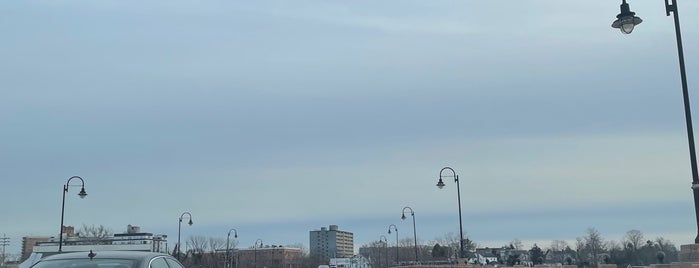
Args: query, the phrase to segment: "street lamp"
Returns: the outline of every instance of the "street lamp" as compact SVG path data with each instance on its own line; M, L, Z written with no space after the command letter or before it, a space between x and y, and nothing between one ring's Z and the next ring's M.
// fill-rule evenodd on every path
M181 224L185 215L187 215L189 219L188 224L191 226L193 224L192 217L191 213L184 211L179 218L178 229L178 234L177 253L177 257L178 261L180 259L181 249L180 243L181 233Z
M229 250L230 246L229 247L231 231L235 232L234 233L234 238L238 238L237 231L236 229L232 228L228 231L227 235L226 252L226 267L229 267L230 265L231 260L230 259L230 254Z
M698 231L698 235L695 239L695 244L699 244L699 173L697 170L697 163L693 131L689 98L682 42L678 11L676 0L665 0L666 14L668 17L673 12L679 62L683 97L685 117L687 132L688 143L692 176L692 187L694 199L695 213ZM617 17L625 22L621 27L622 31L627 34L632 31L624 31L624 27L632 30L634 26L642 22L640 18L633 16L635 13L629 11L628 4L623 0L621 7L622 11ZM617 28L623 22L616 21L611 26ZM632 22L629 18L629 15L633 17ZM625 20L619 18L621 15Z
M393 228L395 232L396 236L396 265L400 264L399 263L399 244L398 231L396 225L392 224L390 224L388 230L388 234L391 234L391 228Z
M262 247L262 241L261 239L257 239L255 242L254 247L254 267L257 268L257 250L258 240L259 242L260 247Z
M622 0L622 3L620 7L621 11L616 17L618 18L612 24L612 28L618 28L625 34L629 34L633 31L634 27L643 21L639 17L635 16L635 12L630 11L630 7L626 2L626 0Z
M81 199L86 197L88 195L87 194L84 187L85 185L84 181L81 177L77 176L73 176L68 179L66 183L63 187L63 196L62 201L61 218L59 238L59 244L58 253L62 253L63 231L64 220L65 200L65 195L68 191L69 186L78 186L76 185L70 185L71 180L76 178L80 180L81 182L81 189L78 195Z
M414 240L415 254L415 258L416 264L418 261L418 251L416 234L415 219L415 217L413 209L407 206L403 208L402 213L401 220L405 220L406 219L405 212L406 209L409 209L412 217L413 222Z
M459 258L464 258L464 251L463 246L464 242L463 233L462 214L461 210L460 191L459 181L458 176L452 168L448 167L445 167L440 170L439 176L439 180L436 186L441 190L445 185L442 179L444 177L453 177L457 185L457 195L459 214L459 219L460 239L460 249ZM452 174L451 176L443 176L443 172L446 170L450 170Z
M386 263L386 267L389 267L388 261L388 257L387 246L388 244L386 236L382 235L380 237L380 241L383 243L384 247L384 251L386 256L385 257ZM380 264L380 259L379 261ZM380 258L380 256L378 257Z

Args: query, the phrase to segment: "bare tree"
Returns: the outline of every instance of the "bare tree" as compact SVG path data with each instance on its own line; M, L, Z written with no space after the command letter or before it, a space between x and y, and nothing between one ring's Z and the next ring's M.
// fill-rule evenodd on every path
M599 233L595 228L591 227L586 230L587 235L583 238L585 247L590 255L591 265L595 267L599 264L601 255L605 251L604 245L604 241L600 233Z
M563 251L568 247L569 247L567 242L562 240L553 240L550 245L549 249L554 252Z
M579 264L587 260L585 252L586 251L585 246L585 242L583 238L581 237L577 237L576 240L576 250L575 248L576 254L576 258Z
M553 261L557 262L558 263L564 263L565 259L565 250L569 247L566 241L560 240L553 240L549 248Z
M510 246L514 248L515 249L520 250L524 249L524 247L522 241L519 239L515 238L510 242Z
M632 250L637 251L645 242L643 233L639 230L633 229L634 230L627 231L623 239L623 240L628 248L628 244Z
M191 246L190 250L194 253L204 253L208 251L208 240L205 236L201 236L197 235L199 236L190 236L188 241L190 246Z
M113 232L108 228L102 225L97 226L93 225L89 226L85 224L83 224L83 225L79 231L79 236L82 237L92 237L103 238L112 236Z
M631 262L634 265L639 263L639 249L643 246L645 242L643 233L639 230L633 229L634 230L627 231L623 239L624 247L630 252Z
M108 228L102 225L97 226L93 225L89 226L84 223L78 233L79 237L83 238L83 239L97 243L104 243L107 239L113 235L113 232Z
M455 233L451 232L448 233L443 236L443 237L436 239L435 243L439 243L439 244L448 248L449 250L448 255L452 257L457 257L455 256L459 249L459 242L460 238Z
M666 263L671 263L677 261L679 256L679 251L677 247L670 241L662 237L655 238L655 242L659 250L663 252L665 256L665 259Z
M222 238L213 237L209 237L208 240L208 248L212 251L210 252L214 253L218 250L225 250L226 248L227 240ZM237 243L238 242L232 241L229 243L230 248L234 248Z

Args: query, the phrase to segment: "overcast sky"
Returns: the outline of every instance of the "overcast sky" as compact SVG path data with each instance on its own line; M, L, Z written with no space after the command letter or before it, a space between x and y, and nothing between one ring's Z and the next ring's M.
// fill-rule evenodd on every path
M469 238L482 245L500 246L514 239L532 242L575 239L593 226L607 239L619 239L627 230L640 229L649 240L661 235L679 245L691 243L697 234L674 27L662 1L629 1L632 10L645 21L628 36L609 26L619 12L620 1L470 1L363 0L343 1L287 0L219 1L42 0L0 2L0 169L3 185L0 189L1 232L12 238L9 253L19 253L22 236L57 236L59 231L62 187L71 176L82 176L89 197L78 199L79 187L71 187L66 197L65 225L103 225L122 233L128 224L140 226L143 231L168 235L171 246L177 239L178 218L184 210L191 212L195 225L182 228L183 239L192 235L224 237L230 228L238 229L240 247L249 247L259 238L266 244L309 244L308 232L333 224L354 233L356 247L379 239L392 223L398 225L400 238L412 238L412 222L400 220L402 207L410 206L415 212L418 239L426 242L459 230L456 184L448 178L442 191L435 187L441 167L454 167L460 178L464 229ZM696 112L699 64L699 1L679 1L690 93Z

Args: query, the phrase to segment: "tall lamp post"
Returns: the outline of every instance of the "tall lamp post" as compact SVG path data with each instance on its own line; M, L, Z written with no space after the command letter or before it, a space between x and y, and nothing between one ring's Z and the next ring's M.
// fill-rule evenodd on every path
M86 197L87 195L86 191L85 190L85 185L84 181L81 177L77 176L73 176L68 179L66 183L63 187L63 193L61 213L61 218L59 238L59 244L58 253L62 253L63 237L64 214L65 206L65 196L68 191L69 186L78 186L76 185L70 185L71 180L75 179L79 179L81 182L81 189L78 195L81 199Z
M457 185L457 194L459 218L460 241L460 249L459 258L464 258L464 242L463 233L462 214L461 210L460 191L459 181L458 176L452 168L448 167L445 167L440 170L439 176L439 180L436 186L441 190L445 185L442 179L444 177L453 177ZM445 170L451 171L452 175L442 175Z
M415 261L417 264L418 260L418 251L416 234L415 217L413 209L410 207L407 206L403 208L402 213L401 220L405 220L406 218L405 213L406 209L409 209L410 212L412 217L413 223L414 239L415 257Z
M378 258L377 256L376 263L378 268L381 268L381 244L383 244L383 242L380 238L379 243L379 244L377 248L378 254ZM372 260L372 267L374 262Z
M230 239L231 231L235 232L234 233L234 238L238 238L237 231L236 229L232 228L228 231L227 235L226 252L226 267L230 267L231 260L230 255Z
M696 220L697 224L698 234L695 240L695 244L699 244L699 173L697 169L697 162L691 114L686 74L681 34L678 11L676 0L665 0L666 14L669 17L671 12L674 16L674 21L681 79L685 118L687 131L688 145L689 149L692 178L692 186ZM620 28L623 33L630 34L634 27L642 22L640 18L635 16L635 12L631 12L626 0L622 0L621 11L612 25L613 28Z
M391 229L393 228L395 232L396 236L396 265L400 264L399 263L399 244L398 231L396 225L392 224L390 224L388 230L388 234L391 234Z
M380 237L380 241L383 243L384 247L385 257L386 267L389 267L388 261L388 257L387 246L388 244L386 236L382 235ZM380 264L380 259L379 262Z
M257 239L255 242L254 247L254 267L257 268L257 253L258 243L259 241L259 246L262 247L262 241L261 239Z
M189 226L193 225L192 216L190 212L184 211L179 218L178 229L178 234L177 253L177 257L178 261L180 259L181 251L181 245L180 241L181 235L181 224L185 215L187 215L189 219L188 224Z

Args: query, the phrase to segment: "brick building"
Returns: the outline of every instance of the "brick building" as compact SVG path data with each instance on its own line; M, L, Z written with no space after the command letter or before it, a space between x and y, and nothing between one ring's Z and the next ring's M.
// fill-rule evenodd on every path
M295 248L271 245L272 246L265 246L260 248L238 249L232 253L235 264L234 267L263 268L263 267L270 268L291 268L298 267L302 256L301 248Z

